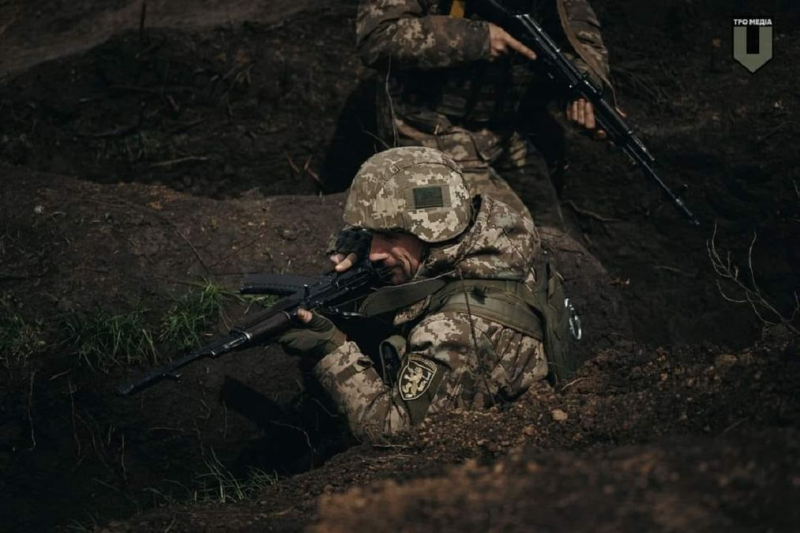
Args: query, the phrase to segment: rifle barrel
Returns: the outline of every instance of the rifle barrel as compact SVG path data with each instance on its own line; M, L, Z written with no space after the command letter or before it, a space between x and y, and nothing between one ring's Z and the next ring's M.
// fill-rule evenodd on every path
M597 87L568 60L563 55L559 47L529 14L516 14L507 9L500 0L478 0L476 12L481 17L502 27L514 37L532 48L537 54L537 62L546 64L548 76L558 83L565 85L569 90L578 92L592 104L598 123L608 134L610 139L616 144L639 166L643 173L652 179L690 221L692 225L699 225L699 221L680 198L675 194L657 174L653 167L655 160L643 143L626 123L620 114L603 96L602 89Z

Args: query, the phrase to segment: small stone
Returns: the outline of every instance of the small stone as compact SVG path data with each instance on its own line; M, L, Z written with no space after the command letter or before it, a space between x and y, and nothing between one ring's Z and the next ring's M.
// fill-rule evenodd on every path
M534 428L532 425L528 425L530 426L526 426L523 430L523 433L527 436L533 436L535 432Z
M720 367L730 366L734 365L738 363L738 357L733 354L719 354L715 359L715 366Z
M465 461L464 466L465 470L467 470L474 471L479 469L478 461L476 459L472 458Z
M283 240L291 241L296 240L298 236L297 232L286 228L278 229L278 234Z
M551 413L551 415L554 421L559 422L563 422L567 420L568 418L568 414L562 410L560 409L554 409Z

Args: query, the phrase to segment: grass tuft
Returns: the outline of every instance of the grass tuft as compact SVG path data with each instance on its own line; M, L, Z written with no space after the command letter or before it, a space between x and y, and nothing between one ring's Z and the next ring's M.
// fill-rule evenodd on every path
M208 471L197 476L196 482L199 487L194 496L196 501L215 501L219 503L239 502L253 498L265 488L275 484L278 480L277 474L269 474L260 469L250 468L247 479L238 479L221 463L212 448L210 457L206 458L205 463Z
M30 321L20 314L10 296L2 296L0 300L0 357L7 369L17 366L21 367L26 365L29 357L42 350L46 345L43 334L41 321Z
M169 310L162 320L159 337L160 342L168 343L180 350L198 347L202 341L201 335L204 330L222 317L224 302L232 293L226 289L207 280L200 288L190 291L180 298Z
M100 308L85 319L74 318L66 322L65 326L69 342L75 346L79 360L94 370L106 371L115 366L149 363L158 365L159 357L153 341L153 336L144 319L146 311L143 307L139 306L127 314L114 315Z

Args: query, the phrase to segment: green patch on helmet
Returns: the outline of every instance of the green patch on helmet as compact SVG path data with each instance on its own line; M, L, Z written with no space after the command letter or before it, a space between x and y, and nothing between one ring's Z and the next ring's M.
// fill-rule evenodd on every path
M413 189L414 209L440 208L444 206L442 187L422 187Z

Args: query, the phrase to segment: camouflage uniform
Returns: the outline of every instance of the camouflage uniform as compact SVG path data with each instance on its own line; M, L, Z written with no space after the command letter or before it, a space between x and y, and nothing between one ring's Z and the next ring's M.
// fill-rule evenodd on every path
M448 17L451 2L439 0L360 0L357 21L357 42L362 61L382 74L378 92L378 133L388 146L425 146L439 149L454 158L465 169L465 177L472 193L488 193L523 212L528 211L498 172L507 176L524 175L535 182L536 193L525 196L535 207L537 217L547 209L552 216L555 199L547 174L547 166L527 138L534 116L541 116L543 104L521 107L522 100L531 100L531 91L537 88L535 76L524 63L528 60L513 51L490 63L489 27L486 21ZM563 0L566 21L556 11L556 0L539 1L529 0L532 12L554 39L564 40L563 25L568 24L574 31L586 54L590 55L601 70L600 77L607 79L608 69L607 52L601 39L599 23L587 0ZM574 56L576 67L600 80L580 57ZM564 43L565 54L570 52L570 44Z
M384 380L370 357L353 341L346 342L327 355L316 365L314 372L347 419L354 434L362 438L398 433L422 422L429 414L449 409L483 407L520 396L536 381L547 376L547 364L541 341L498 323L470 313L441 310L429 311L431 296L402 308L394 314L393 323L399 335L389 339L400 357L400 369L394 382ZM456 164L436 151L423 148L402 148L379 153L361 167L345 209L345 223L373 229L399 228L415 235L430 246L412 283L440 277L455 280L475 278L519 281L532 289L535 282L533 262L539 251L539 242L532 221L507 205L488 196L470 199ZM421 194L430 190L429 183L436 183L444 192L441 196ZM406 180L393 178L413 167L413 186ZM370 189L363 186L364 177L379 185Z

